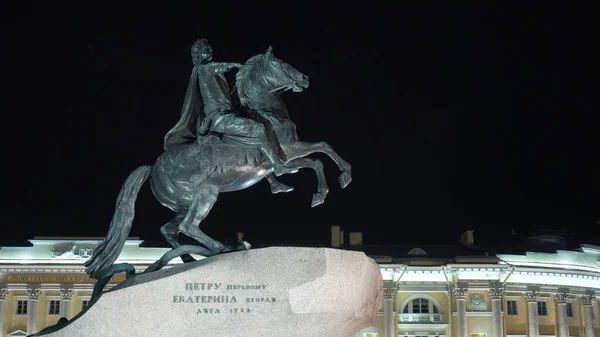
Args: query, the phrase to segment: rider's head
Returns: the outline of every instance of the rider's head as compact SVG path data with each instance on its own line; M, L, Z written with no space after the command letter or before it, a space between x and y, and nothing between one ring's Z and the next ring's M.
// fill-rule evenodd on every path
M194 65L206 63L212 61L212 49L210 45L207 40L203 38L204 39L199 39L192 45L191 50L191 54L193 61Z

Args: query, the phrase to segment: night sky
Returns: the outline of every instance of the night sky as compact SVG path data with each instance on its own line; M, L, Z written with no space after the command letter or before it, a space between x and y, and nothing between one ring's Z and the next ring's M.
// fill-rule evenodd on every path
M201 229L220 241L241 230L249 242L265 244L327 244L331 225L341 225L345 231L363 231L366 244L454 243L465 229L473 229L482 237L492 237L499 231L526 232L539 229L568 229L584 242L600 244L600 143L597 102L598 77L592 75L597 40L590 8L498 4L489 1L476 5L436 2L374 6L365 2L297 7L285 2L273 2L274 8L249 1L226 7L200 1L196 6L158 4L146 9L106 3L5 9L11 18L3 36L3 195L0 214L2 243L19 242L34 236L105 236L117 195L127 175L140 165L151 164L161 154L164 134L177 122L191 71L190 45L198 38L207 37L214 49L214 61L242 62L272 46L275 55L310 77L310 87L302 93L286 92L283 96L302 141L326 141L353 166L353 182L343 191L337 182L338 170L332 160L322 156L331 190L325 204L311 209L311 197L317 186L312 170L279 178L296 189L292 193L272 195L265 180L244 191L222 194ZM157 203L147 183L140 191L131 235L150 241L161 241L159 227L172 218L172 212Z

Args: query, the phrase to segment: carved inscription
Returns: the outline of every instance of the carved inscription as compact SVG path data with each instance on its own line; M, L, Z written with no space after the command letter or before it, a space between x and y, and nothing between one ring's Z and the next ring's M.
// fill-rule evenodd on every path
M173 295L171 301L173 303L193 306L196 314L223 314L252 313L256 311L278 302L276 298L265 293L267 286L263 284L227 284L211 282L190 282L183 285L181 294Z

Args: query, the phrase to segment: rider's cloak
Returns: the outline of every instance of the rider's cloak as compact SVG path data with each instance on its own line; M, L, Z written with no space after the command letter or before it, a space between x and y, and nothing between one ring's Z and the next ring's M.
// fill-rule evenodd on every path
M198 79L197 66L194 65L182 107L180 119L177 123L164 137L164 150L166 151L175 145L186 143L188 143L195 140L198 120L204 118L203 105L198 83Z

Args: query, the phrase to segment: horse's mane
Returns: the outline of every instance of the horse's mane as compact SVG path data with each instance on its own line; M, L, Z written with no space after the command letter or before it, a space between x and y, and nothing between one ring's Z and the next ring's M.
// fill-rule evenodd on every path
M246 80L249 73L257 62L265 58L263 54L259 54L254 56L247 60L245 64L240 68L238 70L235 77L235 86L234 90L236 90L241 104L243 107L247 102L246 92L247 88L246 84Z

